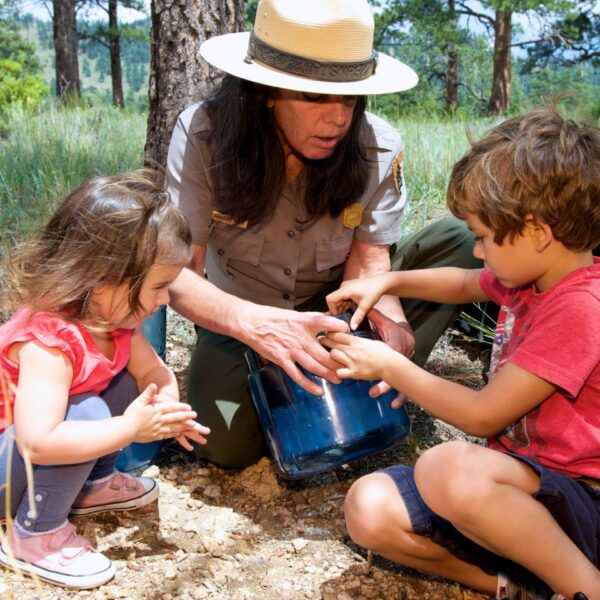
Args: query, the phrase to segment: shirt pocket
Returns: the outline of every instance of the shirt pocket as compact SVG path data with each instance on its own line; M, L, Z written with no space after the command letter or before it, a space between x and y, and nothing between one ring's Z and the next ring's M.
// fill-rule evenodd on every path
M215 225L212 230L209 243L213 250L221 269L231 275L235 275L235 271L244 270L244 265L256 268L259 266L265 241L249 232L230 226Z
M351 245L354 238L354 231L350 230L342 236L331 240L323 240L316 243L316 267L318 273L345 263L349 255Z

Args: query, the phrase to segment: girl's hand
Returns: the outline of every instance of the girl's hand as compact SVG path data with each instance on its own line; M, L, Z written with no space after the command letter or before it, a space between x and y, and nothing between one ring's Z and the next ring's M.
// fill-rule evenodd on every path
M211 433L209 428L198 423L194 423L194 427L184 432L176 437L177 442L185 449L189 451L194 450L188 439L202 445L208 443L205 436Z
M193 421L190 428L186 430L175 438L180 445L185 449L189 451L193 450L192 446L188 441L188 439L200 444L206 444L207 442L205 435L210 434L210 429L194 421ZM178 403L178 392L175 387L176 399L170 393L158 392L154 397L153 403L158 404L164 403L167 404Z
M145 389L128 407L122 416L131 423L131 428L134 433L132 441L139 442L155 441L178 436L186 430L194 429L197 424L194 420L197 415L187 404L176 402L156 402L157 386L153 383L148 385Z
M349 311L353 303L357 304L352 317L350 325L352 330L355 330L362 321L366 315L387 291L387 281L389 273L384 274L343 281L339 289L327 295L326 300L328 307L332 314L337 314Z

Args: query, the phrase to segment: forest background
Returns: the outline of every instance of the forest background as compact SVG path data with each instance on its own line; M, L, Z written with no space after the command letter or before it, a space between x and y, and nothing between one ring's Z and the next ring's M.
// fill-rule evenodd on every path
M147 160L162 164L177 112L208 93L218 76L196 58L199 44L209 36L251 27L258 0L153 0L149 6L130 0L0 0L0 253L47 218L63 194L89 176L116 173L140 166ZM237 474L185 463L181 458L160 468L161 520L151 513L134 520L125 515L79 523L119 565L120 576L109 590L78 598L261 598L265 600L292 598L470 599L481 597L475 593L391 569L364 570L358 554L345 537L341 505L350 481L385 464L403 462L430 445L454 438L458 432L415 412L410 443L310 485L280 486L266 462ZM476 137L504 117L540 105L563 91L574 95L563 100L559 110L581 122L600 123L600 2L513 0L389 0L372 2L376 20L375 47L410 64L421 78L414 90L369 99L369 109L385 117L401 132L405 145L405 173L411 198L403 221L406 234L445 212L445 190L450 167L468 147L468 132ZM482 364L466 354L461 362L445 347L430 369L468 385L480 385ZM169 362L182 382L194 336L190 327L169 328ZM13 581L2 575L0 593L19 599L76 597L53 589L42 595L30 581ZM123 8L144 8L125 21Z
M0 230L5 241L37 225L66 190L93 174L122 171L142 165L144 157L162 163L175 115L188 103L207 94L217 76L197 60L194 43L227 30L251 28L258 1L224 0L153 0L149 6L140 0L0 0ZM541 104L558 93L568 91L575 95L562 103L563 110L580 121L597 123L600 115L600 2L515 0L379 0L372 3L376 21L375 47L410 64L420 75L419 85L411 91L370 98L369 109L384 116L402 132L407 149L407 177L411 188L413 218L404 220L411 230L443 210L447 172L467 146L466 131L481 132L499 119ZM166 47L173 56L174 31L178 31L176 54L184 54L183 46L191 47L175 67L160 58ZM160 98L160 87L169 76L173 81ZM117 16L129 8L127 22ZM184 75L186 91L178 75Z

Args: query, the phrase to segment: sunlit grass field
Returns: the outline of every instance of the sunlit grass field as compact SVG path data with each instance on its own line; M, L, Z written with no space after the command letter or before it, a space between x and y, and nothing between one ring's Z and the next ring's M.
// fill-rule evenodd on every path
M113 174L141 166L146 132L146 114L119 111L109 106L62 109L50 105L34 114L22 111L10 113L4 137L0 137L0 230L5 241L42 223L64 195L87 177L102 174ZM451 166L466 151L468 129L478 135L493 123L489 122L445 121L407 118L392 124L401 132L405 146L405 173L410 200L404 219L404 233L415 231L428 222L445 213L445 190Z
M50 106L44 110L34 114L19 110L10 114L4 137L0 138L0 230L4 239L29 230L43 222L63 196L87 177L102 174L112 174L141 166L145 140L146 118L144 114L123 112L104 106L59 110Z
M404 165L405 177L409 195L409 202L403 219L403 233L414 232L438 217L448 214L445 201L447 183L452 166L469 148L468 134L477 139L495 124L491 119L467 121L459 120L432 120L407 118L393 124L401 134L404 144Z

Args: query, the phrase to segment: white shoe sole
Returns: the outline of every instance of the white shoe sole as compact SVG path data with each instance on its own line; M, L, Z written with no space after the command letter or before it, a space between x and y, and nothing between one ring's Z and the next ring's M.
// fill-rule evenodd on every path
M136 498L107 504L87 507L72 507L69 514L78 516L87 515L110 511L125 511L138 509L151 503L158 498L160 491L158 483L152 479L154 486L144 494Z
M59 586L72 589L88 589L98 587L110 581L115 576L115 567L113 563L109 561L109 566L105 570L92 574L78 576L55 572L31 564L12 557L0 547L0 563L16 573L34 576L43 581Z

